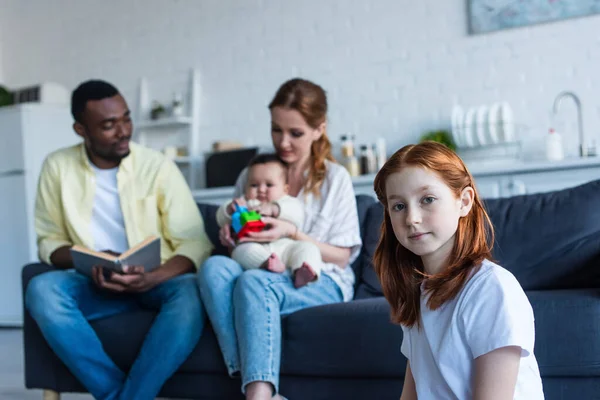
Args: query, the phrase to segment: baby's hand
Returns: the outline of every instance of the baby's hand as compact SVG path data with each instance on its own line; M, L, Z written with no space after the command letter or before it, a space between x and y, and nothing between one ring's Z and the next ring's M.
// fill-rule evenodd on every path
M275 203L262 203L257 209L257 210L262 216L266 216L270 217L277 218L280 212L279 205Z
M257 199L250 199L247 201L247 205L250 210L257 210L260 205L261 205L261 201Z
M242 197L234 199L232 201L227 208L227 212L230 216L231 215L236 211L236 205L239 206L246 206L246 202L244 198Z

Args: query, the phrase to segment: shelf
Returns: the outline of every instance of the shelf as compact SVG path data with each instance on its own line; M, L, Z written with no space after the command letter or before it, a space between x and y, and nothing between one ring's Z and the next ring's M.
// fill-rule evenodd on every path
M182 101L182 115L177 116L165 114L160 118L154 120L150 118L152 107L155 101L165 104L169 103L169 99L154 97L150 93L148 81L144 76L140 80L137 107L134 113L134 128L136 129L140 144L162 152L168 148L167 154L174 156L169 158L181 169L190 188L196 189L204 158L201 152L203 142L200 135L200 72L193 67L190 71L189 80L186 87L179 85L171 89L175 91L172 100L177 96ZM186 156L176 156L172 150L173 146L187 148Z
M191 125L193 120L191 117L186 117L182 116L180 117L168 117L162 118L155 120L151 120L141 121L135 124L133 128L144 129L157 129L173 127L180 127L187 126Z
M199 162L203 159L201 157L187 156L180 156L173 158L173 162L180 164L189 164L197 162Z

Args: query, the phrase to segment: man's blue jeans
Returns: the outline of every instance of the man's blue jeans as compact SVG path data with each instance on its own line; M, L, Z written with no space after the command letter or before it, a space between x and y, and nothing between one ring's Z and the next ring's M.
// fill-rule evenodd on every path
M195 275L191 274L180 275L144 293L136 294L118 294L98 289L90 279L79 273L71 271L53 271L36 276L30 281L25 296L26 306L37 323L50 347L94 397L98 399L155 399L164 383L188 357L198 342L204 323L204 311L200 301ZM88 322L137 309L150 309L159 312L147 334L137 358L127 375L117 367L104 351L103 345Z

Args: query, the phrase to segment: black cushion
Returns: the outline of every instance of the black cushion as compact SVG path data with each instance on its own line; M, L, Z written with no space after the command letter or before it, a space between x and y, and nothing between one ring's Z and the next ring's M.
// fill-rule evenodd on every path
M367 211L364 230L363 241L363 246L359 257L362 264L362 271L357 279L361 279L356 288L355 298L359 299L382 296L381 286L374 270L372 262L375 250L377 246L380 234L380 229L383 218L383 206L378 202L372 204Z
M314 307L298 311L284 318L282 322L283 334L282 359L283 357L282 373L290 375L318 376L323 377L374 377L378 378L403 377L406 366L406 358L401 354L402 330L400 326L392 325L390 321L390 307L383 297Z
M357 205L357 209L359 221L360 232L361 238L364 238L367 227L366 226L367 213L369 208L372 204L376 202L375 198L369 195L357 195L356 198ZM360 281L360 277L362 270L363 261L359 254L355 261L352 263L351 267L353 268L356 278L355 290Z
M531 290L592 287L598 287L600 283L600 268L597 268L600 255L600 181L594 181L579 186L558 191L499 199L487 200L486 207L492 220L496 234L496 241L493 254L498 263L513 273L525 290Z
M535 318L536 341L534 350L542 377L577 377L600 376L600 289L577 289L573 290L532 291L526 292L532 306Z
M282 372L286 374L314 376L353 377L403 377L406 360L400 352L402 337L401 327L391 325L389 321L389 306L383 298L320 306L302 310L283 318L282 325L283 334L282 365ZM108 354L121 369L126 370L132 365L155 316L153 311L137 311L117 315L96 321L91 324L101 340ZM180 368L180 372L189 373L213 373L226 374L226 369L214 332L207 322L200 341L191 355ZM397 350L397 357L390 357L390 348ZM307 357L307 354L318 354L320 357Z
M493 224L496 237L493 253L494 260L513 273L521 285L526 290L589 288L600 286L600 235L600 181L594 181L583 185L554 192L486 200L485 205ZM355 298L365 298L382 295L381 287L372 265L372 260L379 236L379 228L383 219L383 207L378 203L370 205L367 215L361 255L363 266Z
M212 254L215 255L228 255L227 248L220 243L219 238L219 232L220 228L216 220L216 213L219 207L218 205L209 204L203 203L198 203L198 207L202 216L204 223L205 230L208 237L214 246Z

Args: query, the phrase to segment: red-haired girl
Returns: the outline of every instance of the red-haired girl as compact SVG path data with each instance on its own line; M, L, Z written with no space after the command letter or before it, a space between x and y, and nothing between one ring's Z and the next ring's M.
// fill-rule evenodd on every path
M376 176L374 187L385 213L379 242L374 257L374 264L386 298L391 306L392 321L402 326L404 335L401 350L408 360L401 400L418 399L520 399L535 400L544 398L540 375L534 352L534 316L530 303L516 278L508 271L491 261L493 234L491 222L476 191L473 178L460 158L445 146L434 142L405 146L394 154Z

